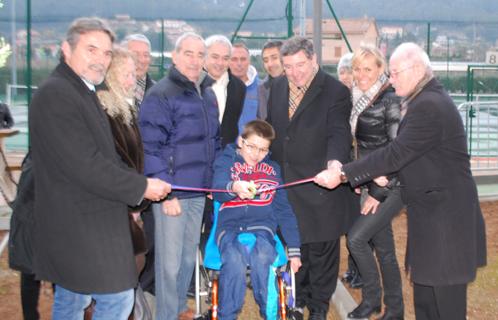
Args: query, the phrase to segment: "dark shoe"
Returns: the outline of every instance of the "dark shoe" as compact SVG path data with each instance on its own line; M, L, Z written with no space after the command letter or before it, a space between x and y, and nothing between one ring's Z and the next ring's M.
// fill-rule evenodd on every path
M363 286L363 282L361 277L360 274L356 273L353 278L350 282L350 286L352 289L356 289L364 287Z
M304 320L303 310L299 308L295 308L290 310L289 309L288 318L290 320Z
M381 305L373 306L369 303L364 301L360 303L360 305L351 312L348 314L348 318L351 319L360 319L369 318L372 314L376 313L380 313L381 309Z
M392 313L388 310L387 310L382 317L381 317L376 320L404 320L404 317L405 316L393 313Z
M348 269L343 275L342 277L342 281L349 284L352 280L353 279L355 274L352 270Z
M327 311L323 310L312 310L311 312L310 310L310 315L308 319L309 320L326 320L327 316Z

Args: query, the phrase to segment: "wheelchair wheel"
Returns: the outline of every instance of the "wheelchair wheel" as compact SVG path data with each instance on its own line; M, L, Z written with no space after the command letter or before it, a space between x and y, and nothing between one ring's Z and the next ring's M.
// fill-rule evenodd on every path
M217 278L212 280L211 302L212 304L211 315L211 319L214 320L218 320L218 280Z
M278 304L279 302L279 311L280 319L283 320L287 320L287 311L286 300L287 302L286 286L285 282L280 275L277 278L278 291L279 297Z

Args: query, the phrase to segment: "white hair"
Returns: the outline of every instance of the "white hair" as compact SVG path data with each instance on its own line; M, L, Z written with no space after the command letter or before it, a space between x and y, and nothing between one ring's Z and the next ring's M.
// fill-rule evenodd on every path
M232 47L232 45L230 41L226 36L222 35L211 35L213 36L209 36L205 41L205 45L208 50L212 45L213 45L217 43L222 44L229 48L229 49L231 53Z
M394 51L391 56L391 61L394 57L394 59L403 58L404 61L408 61L412 63L419 63L424 66L426 71L426 75L432 75L432 68L430 60L427 54L420 46L415 43L411 42L407 42L399 45Z
M143 34L138 34L131 34L125 37L121 44L122 46L127 47L129 41L137 41L145 43L148 45L149 49L151 49L151 43L149 39Z
M183 34L176 40L175 47L175 51L180 53L182 42L188 39L196 39L200 40L204 45L204 39L199 35L193 32L187 32Z

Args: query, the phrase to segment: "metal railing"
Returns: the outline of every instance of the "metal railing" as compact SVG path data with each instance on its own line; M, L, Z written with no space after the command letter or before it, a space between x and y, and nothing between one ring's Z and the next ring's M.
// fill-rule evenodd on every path
M468 150L471 157L472 170L498 170L498 100L494 100L486 101L480 100L476 101L464 102L458 105L458 109L462 117L465 127L468 145Z

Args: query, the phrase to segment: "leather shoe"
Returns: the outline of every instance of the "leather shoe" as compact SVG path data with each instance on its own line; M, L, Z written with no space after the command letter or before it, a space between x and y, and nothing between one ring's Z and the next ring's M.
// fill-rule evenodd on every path
M291 320L304 320L304 317L302 309L298 308L293 308L295 309L291 309L288 314L288 319Z
M372 314L376 313L380 313L381 309L381 305L374 306L367 302L363 301L362 301L358 307L348 314L348 318L351 319L360 319L369 318Z
M310 311L310 315L308 319L309 320L326 320L327 316L327 311L323 310L312 310Z
M401 315L392 313L388 310L386 311L385 311L383 316L377 319L378 320L404 320L404 317L402 313Z
M355 273L353 277L349 284L352 289L356 289L364 287L363 286L363 282L361 277L359 273Z

